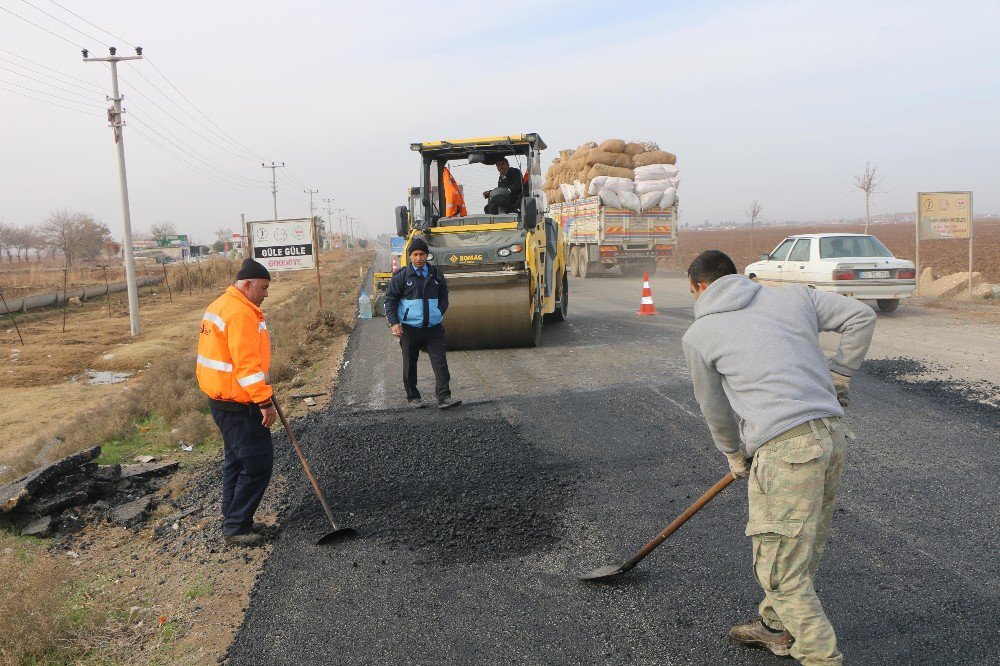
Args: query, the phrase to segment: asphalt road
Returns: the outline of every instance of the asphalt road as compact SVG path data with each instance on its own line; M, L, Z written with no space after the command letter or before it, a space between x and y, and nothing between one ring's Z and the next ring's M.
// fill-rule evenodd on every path
M788 661L728 644L727 628L754 616L760 594L753 578L743 482L733 484L617 585L592 586L578 582L573 575L622 561L725 473L725 459L715 449L694 401L679 342L694 315L683 278L656 278L652 284L659 317L636 317L640 285L632 279L606 277L571 282L570 320L546 326L539 349L450 352L453 392L467 404L449 412L403 410L400 353L382 318L360 323L352 336L333 409L302 418L294 425L337 512L362 533L355 541L319 548L311 542L325 530L324 516L280 438L280 463L296 485L282 521L284 528L259 580L229 657L232 664L374 663L531 664L569 663L652 664L780 664ZM996 664L1000 653L1000 560L997 556L1000 418L995 410L978 408L942 385L914 387L864 371L855 378L848 424L859 437L850 449L837 513L818 588L849 664ZM424 358L420 386L426 399L434 395L430 369Z

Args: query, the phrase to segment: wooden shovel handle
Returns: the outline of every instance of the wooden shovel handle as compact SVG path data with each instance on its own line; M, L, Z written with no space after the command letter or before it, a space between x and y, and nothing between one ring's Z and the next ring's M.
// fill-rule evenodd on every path
M280 406L274 396L272 396L272 403L293 446L305 472L330 522L334 529L338 529L333 514L323 493L308 464L306 459Z
M696 501L674 520L660 533L654 539L648 543L623 565L622 570L627 571L635 566L656 548L717 495L735 480L733 473L728 473L715 484Z

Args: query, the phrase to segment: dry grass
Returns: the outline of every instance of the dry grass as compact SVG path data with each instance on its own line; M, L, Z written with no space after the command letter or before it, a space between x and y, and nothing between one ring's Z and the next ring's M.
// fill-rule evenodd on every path
M70 618L57 610L64 606L70 571L66 563L46 556L41 542L13 537L0 532L0 664L12 664L42 662L55 651L71 629Z

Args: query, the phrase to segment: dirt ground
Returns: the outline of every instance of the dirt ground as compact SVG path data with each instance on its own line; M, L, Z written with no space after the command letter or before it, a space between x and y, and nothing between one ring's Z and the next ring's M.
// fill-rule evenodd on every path
M740 270L748 264L758 260L760 254L770 252L788 235L800 233L835 232L860 233L864 230L862 225L839 225L835 227L802 226L764 227L754 229L752 255L748 228L709 230L694 230L682 229L679 234L679 257L672 267L684 270L697 254L706 249L719 249L731 256ZM1000 282L1000 219L976 220L973 231L973 270L982 273L984 281L995 284ZM921 268L931 267L939 277L968 270L968 241L954 239L921 242ZM915 231L912 224L881 224L870 226L869 232L877 237L899 258L915 261Z
M219 449L215 446L171 455L183 464L157 498L158 507L140 532L105 524L91 525L76 534L29 546L68 571L73 617L100 615L99 627L74 627L72 642L73 663L214 663L225 651L240 624L251 588L270 549L229 549L222 545L217 513ZM142 382L156 381L147 375L155 362L192 353L199 320L206 305L222 291L221 287L184 295L141 289L142 334L131 340L124 294L112 296L112 316L104 300L68 307L64 334L61 310L49 310L17 316L23 345L6 317L0 327L0 398L5 406L0 415L0 461L26 456L47 457L35 444L87 410L101 409ZM315 348L295 352L312 360L285 370L289 378L276 388L289 417L322 407L332 396L350 328L332 336L319 338ZM370 255L360 252L350 256L324 256L324 304L345 327L355 318L354 305L362 267L370 263ZM314 272L277 274L263 307L266 315L295 319L298 315L282 311L290 305L303 309L301 321L314 317L315 276ZM273 525L279 510L286 479L275 477L256 519ZM124 382L107 385L88 384L87 369L131 374ZM25 545L10 535L0 534L0 552ZM314 408L294 396L316 393ZM187 507L193 510L180 517L176 512Z

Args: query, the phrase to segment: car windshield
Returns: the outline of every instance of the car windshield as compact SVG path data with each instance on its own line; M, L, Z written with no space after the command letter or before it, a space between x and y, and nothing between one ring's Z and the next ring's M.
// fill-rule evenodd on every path
M893 257L892 253L873 236L835 236L833 237L825 237L820 239L820 258L825 259L851 257L884 257L889 258Z

